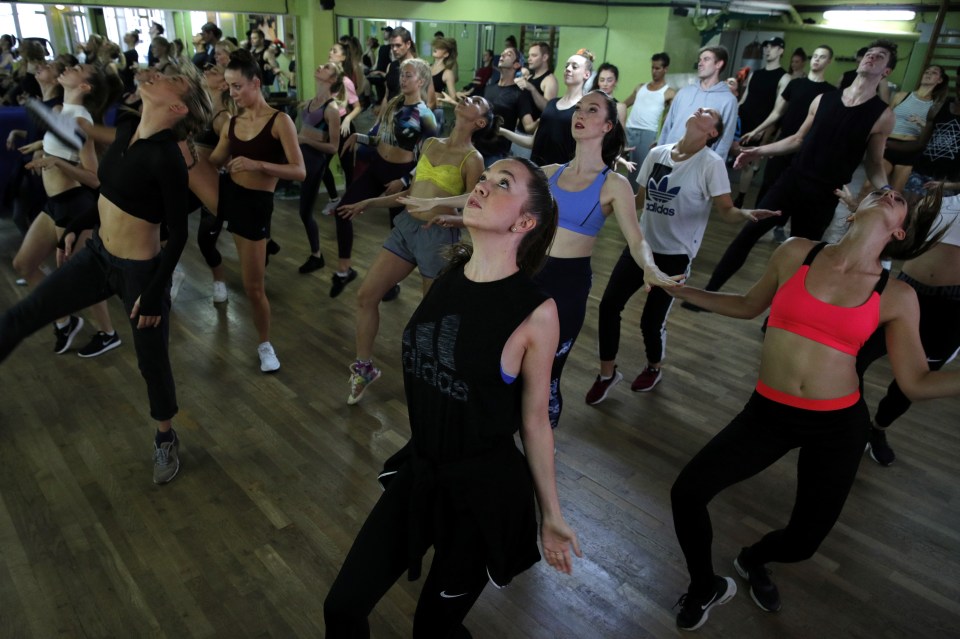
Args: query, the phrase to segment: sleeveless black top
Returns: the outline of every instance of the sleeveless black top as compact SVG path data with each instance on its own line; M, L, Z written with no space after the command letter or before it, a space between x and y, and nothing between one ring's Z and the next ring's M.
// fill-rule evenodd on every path
M747 97L744 103L738 109L742 124L742 130L750 131L763 122L772 110L776 102L778 85L780 80L786 72L781 68L771 70L761 69L753 72L750 77Z
M411 580L419 577L422 555L430 540L447 538L439 529L452 519L449 510L464 511L482 531L487 569L492 580L500 587L539 560L533 486L526 460L512 439L521 424L522 378L507 383L501 375L501 357L504 345L517 328L547 297L521 272L496 282L478 283L467 280L461 264L437 279L403 331L402 361L412 438L407 445L387 461L380 479L386 487L409 491L408 573Z
M249 140L242 140L236 136L235 127L237 116L231 117L229 125L228 134L230 155L234 157L242 156L255 160L280 164L286 164L286 157L281 141L272 136L272 127L280 112L276 111L257 135Z
M576 110L573 106L567 109L561 110L557 109L558 98L554 98L547 103L540 117L540 123L535 135L531 152L531 159L540 166L566 163L572 160L576 150L576 146L571 129L573 117Z
M856 168L863 159L871 131L877 120L888 107L877 95L857 106L847 107L842 102L843 91L832 91L822 95L812 126L794 160L793 167L803 178L829 186L835 187L849 183Z

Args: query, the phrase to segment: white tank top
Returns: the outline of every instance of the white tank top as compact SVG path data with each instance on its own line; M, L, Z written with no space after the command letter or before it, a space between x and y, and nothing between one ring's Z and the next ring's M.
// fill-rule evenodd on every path
M949 223L949 227L940 241L944 244L960 246L960 195L956 195L943 198L939 217L931 227L930 235L932 235L940 230Z
M57 137L48 131L43 138L43 148L44 154L54 156L75 163L79 162L79 152L61 142ZM82 105L63 104L61 113L64 115L84 119L92 123L93 121L92 117L88 110Z
M650 91L645 83L638 91L626 123L627 128L657 131L660 126L660 122L665 106L665 94L670 85L665 84L658 91Z

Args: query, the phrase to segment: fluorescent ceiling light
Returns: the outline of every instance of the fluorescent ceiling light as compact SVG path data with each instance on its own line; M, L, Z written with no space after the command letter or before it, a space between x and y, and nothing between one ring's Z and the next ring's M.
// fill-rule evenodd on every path
M824 19L829 22L834 23L854 24L858 23L876 21L912 21L915 17L915 12L911 10L830 10L823 13Z

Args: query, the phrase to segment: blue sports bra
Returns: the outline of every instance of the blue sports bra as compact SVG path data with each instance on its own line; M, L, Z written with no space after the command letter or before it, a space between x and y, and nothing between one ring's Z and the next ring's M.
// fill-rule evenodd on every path
M549 188L557 203L559 214L559 227L581 234L594 237L598 234L606 219L601 210L600 195L609 168L605 168L588 187L580 191L567 191L558 186L558 179L569 164L565 164L549 178Z

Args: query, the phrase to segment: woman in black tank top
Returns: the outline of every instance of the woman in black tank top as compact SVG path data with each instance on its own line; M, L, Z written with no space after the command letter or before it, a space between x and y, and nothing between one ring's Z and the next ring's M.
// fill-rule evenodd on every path
M188 172L177 142L200 131L211 117L210 104L198 82L184 76L166 76L142 86L143 113L139 123L127 121L116 128L85 126L89 139L111 144L98 165L101 191L94 216L101 222L97 234L74 253L76 236L69 227L64 234L65 263L27 298L0 317L0 361L4 360L21 340L56 318L116 295L122 298L133 338L139 367L147 387L151 417L156 423L153 482L165 483L173 479L179 469L177 436L171 423L178 410L175 386L168 354L171 276L187 241ZM161 244L161 225L170 231L166 244Z
M369 637L368 613L405 570L411 579L419 578L422 557L431 545L435 548L433 561L422 590L414 619L414 636L433 637L468 636L462 622L489 580L500 587L541 559L536 546L537 527L534 495L542 515L541 540L547 563L565 574L572 570L571 552L580 555L577 537L562 517L554 473L554 441L547 414L549 371L558 334L556 305L539 291L530 278L543 261L557 224L557 212L543 172L527 160L500 160L484 173L467 201L462 219L471 232L473 250L459 244L451 268L440 276L406 326L403 349L404 377L412 434L409 444L389 460L379 478L386 489L359 533L325 601L324 614L328 639ZM515 446L513 436L520 428L526 458Z
M269 339L271 315L264 282L270 219L273 205L273 193L279 180L303 180L305 176L304 160L298 144L295 125L288 116L269 107L262 94L260 68L249 52L239 50L232 53L225 74L231 97L242 111L240 116L234 116L221 135L220 141L210 158L211 162L226 169L227 174L221 177L217 212L234 236L239 256L244 288L253 310L253 320L259 336L258 352L262 373L276 372L280 365Z
M300 121L301 128L298 137L306 168L306 176L301 186L299 211L301 220L304 225L310 247L310 255L298 271L303 274L314 272L325 265L319 242L319 230L313 212L322 179L327 171L330 158L339 151L341 140L341 119L339 109L334 94L343 87L344 71L340 64L326 63L317 68L314 74L317 94L302 106Z

